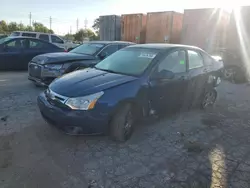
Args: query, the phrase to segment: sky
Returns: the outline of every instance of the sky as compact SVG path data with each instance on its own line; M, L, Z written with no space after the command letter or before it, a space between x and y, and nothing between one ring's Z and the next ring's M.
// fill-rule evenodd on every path
M145 1L147 0L39 0L1 0L0 13L0 20L6 20L8 23L12 21L20 23L21 22L27 26L29 23L29 15L31 11L31 21L41 22L49 28L50 24L50 16L52 19L52 28L56 34L63 35L69 33L71 28L73 34L77 28L77 18L79 21L79 28L84 28L84 23L87 19L87 27L91 28L95 19L102 15L106 15L117 14L117 15L133 13L142 13L162 11L172 11L183 12L184 9L197 8L223 7L227 10L231 10L234 6L250 5L250 1L246 0L229 1L221 0L212 0L208 1L196 0L151 0Z

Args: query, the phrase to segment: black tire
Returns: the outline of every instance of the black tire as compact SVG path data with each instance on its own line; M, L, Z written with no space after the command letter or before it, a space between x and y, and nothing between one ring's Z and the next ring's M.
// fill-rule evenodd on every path
M223 72L224 72L224 75L223 75L225 79L233 83L242 83L246 82L246 77L244 71L240 68L236 66L228 66L230 67L226 67Z
M201 103L201 109L206 109L213 106L216 101L217 97L217 91L215 89L211 89L211 90L206 91L202 98Z
M128 140L131 136L133 132L134 126L134 122L135 122L134 118L134 114L132 109L132 105L128 103L127 103L120 106L117 111L114 115L111 121L110 126L110 135L114 140L124 142Z

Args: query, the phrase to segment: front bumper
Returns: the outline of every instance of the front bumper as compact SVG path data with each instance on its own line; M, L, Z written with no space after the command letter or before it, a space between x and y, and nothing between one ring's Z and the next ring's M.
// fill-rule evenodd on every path
M76 135L80 134L87 135L99 134L106 133L108 130L109 115L102 113L95 109L88 111L73 110L66 108L58 107L50 103L47 98L43 92L38 96L37 100L38 104L41 114L46 121L50 124L55 126L67 134Z
M28 67L28 72L29 74L28 79L34 82L38 85L43 86L47 86L56 78L62 75L63 74L63 70L57 70L45 68L44 66L31 62Z

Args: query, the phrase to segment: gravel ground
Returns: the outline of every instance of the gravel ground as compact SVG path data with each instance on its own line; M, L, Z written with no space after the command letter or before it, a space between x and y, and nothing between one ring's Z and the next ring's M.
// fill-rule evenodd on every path
M206 111L192 111L183 113L179 115L174 115L158 121L139 125L133 137L127 143L117 143L104 136L82 136L74 137L65 135L56 129L47 125L41 117L36 104L36 97L43 90L34 86L28 81L26 72L8 73L0 73L0 188L41 188L71 188L100 187L104 188L137 187L147 188L160 187L184 188L227 187L245 188L250 186L250 131L249 106L250 87L246 85L234 85L223 81L218 89L219 93L219 98L214 108Z

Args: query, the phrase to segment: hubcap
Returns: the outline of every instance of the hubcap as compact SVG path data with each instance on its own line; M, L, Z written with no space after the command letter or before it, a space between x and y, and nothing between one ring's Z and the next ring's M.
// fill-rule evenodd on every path
M127 139L131 134L132 130L133 119L131 111L129 111L126 116L125 120L124 129L124 134Z
M235 71L234 70L230 68L231 69L225 69L224 71L224 75L226 79L233 78L233 77L235 73Z
M204 98L203 103L203 107L208 107L206 106L210 105L214 104L215 100L215 93L212 91L211 91L207 93Z

